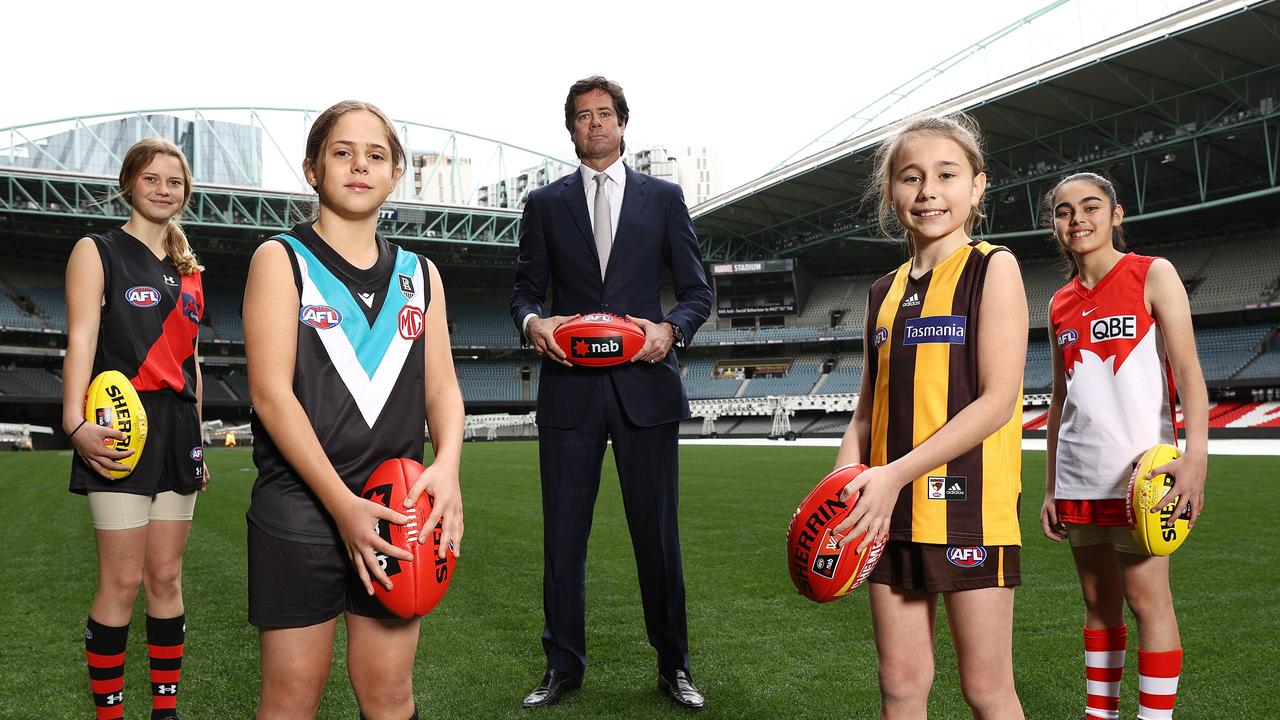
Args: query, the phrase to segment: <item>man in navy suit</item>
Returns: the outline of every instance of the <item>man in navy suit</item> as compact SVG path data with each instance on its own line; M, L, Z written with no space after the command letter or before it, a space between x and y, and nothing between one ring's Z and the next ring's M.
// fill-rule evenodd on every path
M573 84L565 103L565 121L582 164L577 171L531 193L524 210L512 306L513 320L543 359L537 406L544 529L544 645L548 668L542 681L523 701L525 707L552 705L581 684L585 666L585 557L606 442L611 439L637 565L648 637L658 656L659 688L684 708L699 709L706 703L690 677L684 586L678 531L678 425L690 413L673 347L686 347L709 314L712 300L698 244L680 187L636 172L621 161L629 109L619 85L596 75ZM630 363L603 369L572 366L552 338L556 327L577 315L602 311L627 316L645 331L645 344ZM669 270L678 303L665 314L660 301L664 276ZM550 290L551 308L543 307Z

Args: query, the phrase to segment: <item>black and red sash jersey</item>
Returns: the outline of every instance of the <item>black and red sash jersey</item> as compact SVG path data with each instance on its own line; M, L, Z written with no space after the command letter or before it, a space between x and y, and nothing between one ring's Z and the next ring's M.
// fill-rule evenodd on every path
M181 276L170 258L158 259L144 243L120 227L104 233L88 235L95 241L103 267L104 287L97 347L93 367L94 375L107 370L121 371L139 392L171 391L182 399L194 402L196 385L196 347L204 303L201 273Z

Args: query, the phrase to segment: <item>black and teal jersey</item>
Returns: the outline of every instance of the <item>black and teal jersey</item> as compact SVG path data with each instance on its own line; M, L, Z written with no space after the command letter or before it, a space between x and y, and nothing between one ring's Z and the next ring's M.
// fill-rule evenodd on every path
M358 493L378 465L391 458L423 459L425 406L424 389L424 315L431 300L427 260L377 237L378 259L370 269L358 269L345 260L315 233L307 222L271 239L286 246L300 299L293 390L331 464L353 493ZM247 517L268 534L287 540L315 543L340 542L335 524L313 492L289 465L256 415L253 419L254 457L258 472Z

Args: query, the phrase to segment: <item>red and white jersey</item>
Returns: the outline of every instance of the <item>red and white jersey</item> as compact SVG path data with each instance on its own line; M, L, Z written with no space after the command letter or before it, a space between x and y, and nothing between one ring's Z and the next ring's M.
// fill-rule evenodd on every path
M1065 374L1066 392L1057 440L1055 493L1058 499L1069 500L1124 498L1134 462L1149 448L1160 443L1177 444L1172 412L1175 388L1162 337L1155 319L1146 308L1144 293L1148 270L1155 258L1128 253L1091 289L1085 287L1077 277L1054 294L1050 314L1052 331Z

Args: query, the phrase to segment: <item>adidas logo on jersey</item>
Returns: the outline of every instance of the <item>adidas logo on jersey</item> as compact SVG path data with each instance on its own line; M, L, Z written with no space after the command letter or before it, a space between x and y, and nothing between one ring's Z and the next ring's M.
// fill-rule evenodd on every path
M921 303L918 292L913 294L902 302L901 307L906 308L919 306Z
M965 501L967 497L967 476L927 476L927 498L933 500L956 501Z

